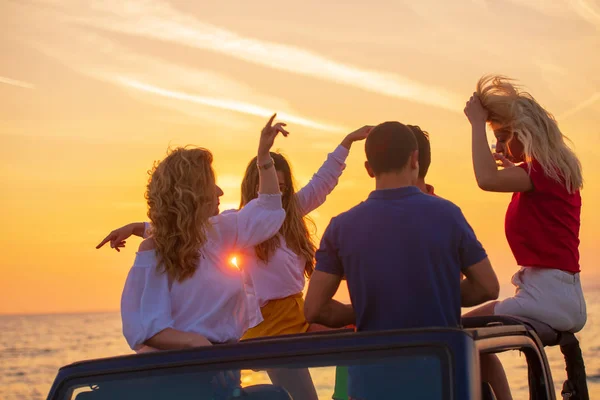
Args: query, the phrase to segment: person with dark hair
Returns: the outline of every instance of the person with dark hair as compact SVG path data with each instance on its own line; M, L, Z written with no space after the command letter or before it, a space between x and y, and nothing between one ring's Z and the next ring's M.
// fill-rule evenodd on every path
M418 144L412 129L398 122L385 122L373 128L366 141L365 147L367 160L365 166L369 176L375 178L376 188L365 201L332 219L323 236L316 257L316 267L310 281L305 302L305 315L308 321L331 327L341 327L354 323L359 331L369 331L429 327L456 327L460 326L461 306L470 307L498 298L499 283L485 251L459 208L449 201L423 193L416 185L419 177ZM394 369L373 367L349 367L349 395L353 398L364 398L382 390L384 386L396 384L404 379ZM345 275L352 305L343 304L332 299ZM461 271L465 277L461 281Z
M413 133L417 142L419 154L418 158L419 166L419 171L416 186L420 188L423 192L431 195L435 195L433 186L426 183L425 178L428 172L431 162L431 149L429 136L428 132L422 130L419 126L413 125L407 125Z

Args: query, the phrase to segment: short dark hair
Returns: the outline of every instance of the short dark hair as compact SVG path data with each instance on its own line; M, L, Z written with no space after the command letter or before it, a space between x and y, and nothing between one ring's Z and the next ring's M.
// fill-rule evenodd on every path
M376 176L384 173L402 170L407 164L411 154L419 148L414 134L410 128L399 122L385 122L378 125L370 132L365 145L366 157L373 171Z
M431 163L431 152L429 136L428 132L422 130L419 126L407 125L413 132L417 141L418 145L419 155L419 178L425 178Z

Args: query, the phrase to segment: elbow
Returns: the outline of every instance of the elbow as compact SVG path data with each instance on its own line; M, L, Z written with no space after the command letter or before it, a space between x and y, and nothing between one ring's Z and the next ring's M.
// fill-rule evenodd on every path
M310 324L319 323L320 319L320 315L319 310L314 307L310 307L310 303L305 303L304 310L305 317L306 321Z
M494 185L492 179L486 178L477 178L477 183L479 188L485 191L494 191Z
M273 215L272 223L265 227L265 232L269 232L269 236L266 240L275 235L282 227L285 221L286 217L286 211L282 208L281 208L274 211L274 217Z
M489 285L489 286L486 291L487 301L497 300L499 296L500 291L500 287L499 283L497 279L495 279L493 283Z

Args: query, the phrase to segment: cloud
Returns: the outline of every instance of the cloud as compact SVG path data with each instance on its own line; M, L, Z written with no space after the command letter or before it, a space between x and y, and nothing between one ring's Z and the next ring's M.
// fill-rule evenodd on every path
M117 80L125 86L149 93L170 98L194 103L202 105L245 114L267 118L273 114L273 110L249 103L245 103L230 99L222 98L215 98L197 95L179 91L174 91L141 82L123 77L121 77ZM309 119L282 112L278 114L278 119L283 121L321 130L335 132L345 132L347 129L313 121Z
M87 9L76 12L70 11L67 20L85 26L144 37L215 52L270 68L339 83L382 95L403 99L458 112L462 99L442 88L427 85L404 76L362 68L331 59L304 48L245 37L228 30L202 22L191 16L178 11L165 2L158 0L149 0L132 3L112 0L106 1L89 2ZM72 8L77 9L77 3Z
M111 41L102 37L76 29L66 29L72 40L63 42L63 48L59 45L49 46L40 41L29 41L39 51L86 75L145 94L137 97L143 101L150 101L160 106L178 110L192 116L196 115L204 120L211 120L222 125L231 125L231 121L221 115L212 115L208 112L202 113L188 106L201 106L265 118L277 111L279 120L318 130L333 132L346 132L346 128L312 120L289 112L290 108L285 100L257 93L255 89L215 72L178 66L156 58L148 57L133 53Z
M592 2L587 0L568 0L571 7L576 13L580 17L590 23L595 25L600 29L600 7Z
M600 28L600 7L596 5L591 1L587 0L508 0L518 5L529 8L548 16L562 18L576 17L584 20L587 22Z
M5 77L0 76L0 83L3 83L8 85L29 89L33 89L35 86L33 84L26 82L12 79Z
M561 114L558 118L559 122L568 118L574 115L580 111L592 105L596 102L600 100L600 92L596 92L587 99L568 110Z

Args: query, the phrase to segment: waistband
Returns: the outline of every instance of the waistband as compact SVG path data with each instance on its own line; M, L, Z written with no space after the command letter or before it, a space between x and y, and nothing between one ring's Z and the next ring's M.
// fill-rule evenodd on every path
M568 283L574 284L580 282L580 272L575 273L554 268L545 268L525 266L520 266L521 270L527 272L532 273L538 275L546 275L551 276L563 282Z

